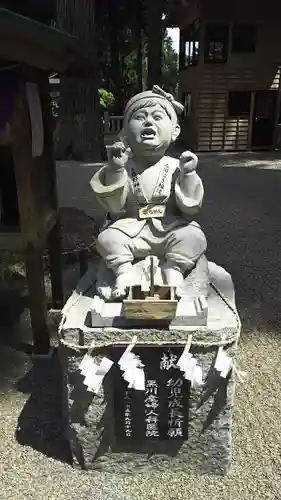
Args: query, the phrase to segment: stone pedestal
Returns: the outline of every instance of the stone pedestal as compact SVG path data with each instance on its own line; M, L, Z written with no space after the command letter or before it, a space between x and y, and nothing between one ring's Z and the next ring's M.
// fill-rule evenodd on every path
M239 318L235 308L233 285L229 274L214 264L210 264L211 285L208 301L209 310L207 326L172 329L138 327L133 329L117 328L92 328L89 321L94 289L89 289L89 276L85 276L64 309L66 317L61 333L60 351L65 383L65 408L68 425L67 431L73 454L74 462L87 469L97 469L109 472L128 473L134 471L163 470L195 470L204 472L225 473L229 470L231 459L231 435L234 382L232 371L226 379L221 378L214 365L218 347L223 343L225 350L231 357L235 357L235 350L240 330ZM138 337L133 352L139 356L145 366L146 392L129 389L123 378L117 362L134 335ZM115 363L104 379L102 390L98 396L88 392L79 368L80 363L91 345L93 349L92 354L98 363L104 355ZM190 332L192 336L191 351L202 368L204 385L195 390L175 366L176 360L180 357ZM151 407L158 426L148 425L146 416ZM156 395L156 403L151 404L150 394ZM174 411L171 419L171 409L180 408L178 414Z

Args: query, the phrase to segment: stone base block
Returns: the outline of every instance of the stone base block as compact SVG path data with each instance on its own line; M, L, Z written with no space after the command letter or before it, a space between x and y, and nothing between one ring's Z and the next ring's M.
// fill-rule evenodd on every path
M233 376L223 380L213 368L217 348L198 348L191 349L202 368L205 385L199 390L192 390L188 381L184 380L180 371L172 367L168 370L159 370L161 359L178 358L183 349L175 344L172 348L160 347L136 347L134 350L145 364L146 392L152 380L157 382L160 406L155 408L160 420L157 437L145 437L145 404L146 394L140 391L128 390L116 363L105 378L101 393L97 395L87 392L79 368L83 355L64 346L61 347L61 354L66 375L67 392L68 434L75 462L85 469L98 469L109 472L126 472L171 469L176 471L185 469L205 472L226 473L229 469L231 462L231 433L234 386ZM181 414L185 417L181 421L182 435L168 437L169 423L169 387L173 387L176 394L181 390ZM104 354L117 362L125 348L108 348L101 350L95 357L98 362ZM126 406L128 402L130 410L130 431L126 426ZM228 353L233 356L233 345L227 348ZM171 398L172 406L175 399Z
M222 474L229 470L231 462L231 436L234 383L232 370L226 378L222 378L214 365L219 346L223 345L226 352L234 359L240 328L239 318L235 308L233 286L229 275L219 267L216 274L216 287L224 290L223 295L218 290L205 327L184 330L154 329L90 328L85 326L85 317L73 312L71 317L67 316L61 335L60 353L65 383L65 408L68 424L67 431L75 463L83 468L124 473L158 470L192 470ZM132 352L138 355L144 366L145 378L145 391L130 390L117 363L128 344L136 334L138 340ZM84 355L90 351L97 365L105 355L115 363L104 378L100 393L96 395L88 391L79 367ZM176 366L176 362L182 353L189 334L192 338L191 350L203 372L203 385L195 389ZM80 299L76 294L69 303L75 308ZM83 314L88 315L85 304ZM91 301L86 302L90 307Z

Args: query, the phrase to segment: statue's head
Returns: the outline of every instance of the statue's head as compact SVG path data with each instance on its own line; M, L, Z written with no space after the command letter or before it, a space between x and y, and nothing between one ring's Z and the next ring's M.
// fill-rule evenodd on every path
M183 111L183 106L175 100L172 95L167 93L157 86L154 86L152 91L146 91L133 96L127 104L124 115L124 125L123 134L126 141L133 153L139 156L156 155L164 154L170 145L176 140L180 133L180 127L178 123L178 114Z

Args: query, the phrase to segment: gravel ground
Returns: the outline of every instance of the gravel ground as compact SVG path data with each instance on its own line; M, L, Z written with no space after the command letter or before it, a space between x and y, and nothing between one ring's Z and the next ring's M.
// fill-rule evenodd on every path
M122 476L99 473L86 473L68 466L69 450L63 438L60 405L61 396L58 383L59 371L57 360L32 365L27 355L7 347L6 342L9 335L17 339L20 329L15 321L11 328L13 313L1 320L2 336L0 354L0 500L31 500L41 498L45 500L86 500L90 499L101 500L210 500L214 497L219 500L281 499L281 448L280 425L281 403L279 392L281 381L280 359L281 277L280 254L281 234L280 229L281 207L279 200L281 187L280 154L247 156L223 155L202 155L201 172L206 190L206 199L201 219L209 244L209 258L226 267L232 274L236 289L238 307L243 323L239 354L239 365L248 372L246 384L237 384L233 432L233 465L231 473L225 477L171 472ZM21 336L29 336L28 328L20 327ZM2 319L7 308L0 311ZM257 168L243 168L246 161L248 166ZM27 324L23 316L22 325Z

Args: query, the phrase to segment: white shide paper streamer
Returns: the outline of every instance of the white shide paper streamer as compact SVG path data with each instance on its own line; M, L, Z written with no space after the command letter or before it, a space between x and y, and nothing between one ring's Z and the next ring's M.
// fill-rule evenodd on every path
M197 359L189 352L191 347L192 335L190 335L187 343L182 354L178 360L176 365L184 374L184 379L191 381L191 388L195 390L199 388L203 385L203 373L202 369L198 364Z
M238 369L232 358L226 353L222 346L220 346L218 350L215 362L214 367L219 373L222 378L226 379L229 374L231 370L233 370L238 379L240 383L244 383L247 375L247 373Z
M128 382L128 387L136 390L143 391L145 390L145 377L144 373L143 366L138 356L131 352L137 341L137 337L135 336L130 344L129 344L119 360L118 364L123 372L123 376L124 380Z
M222 378L227 378L227 377L233 366L233 362L231 357L224 351L222 347L219 347L214 367L219 373Z
M81 372L82 376L84 376L84 383L87 387L87 391L98 394L100 390L103 380L105 376L113 365L113 361L112 361L105 357L103 357L99 365L96 364L94 358L88 352L84 357L79 367Z

